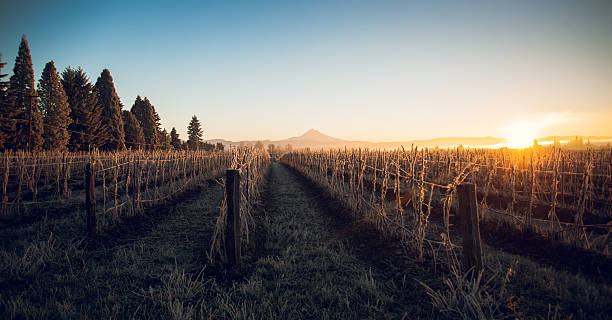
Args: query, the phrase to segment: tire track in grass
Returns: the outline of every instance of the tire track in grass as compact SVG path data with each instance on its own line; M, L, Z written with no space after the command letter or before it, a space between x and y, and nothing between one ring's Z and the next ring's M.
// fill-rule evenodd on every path
M272 163L267 186L264 192L262 209L257 218L260 229L266 234L261 256L254 263L253 270L244 282L236 286L226 297L228 308L223 316L236 317L246 314L254 318L266 318L275 317L296 319L359 318L416 318L429 316L431 308L426 301L420 306L406 299L411 296L404 284L396 283L386 275L380 273L377 267L361 259L350 242L338 232L339 222L331 208L325 205L310 186L300 177L283 165Z

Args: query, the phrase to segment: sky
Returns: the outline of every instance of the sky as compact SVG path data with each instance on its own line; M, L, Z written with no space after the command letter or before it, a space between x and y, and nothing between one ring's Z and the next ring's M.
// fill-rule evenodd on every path
M217 2L131 1L22 1L4 1L0 6L0 52L7 65L2 72L11 74L21 35L27 34L37 80L48 61L54 60L58 70L81 66L94 83L104 67L110 69L118 93L125 108L130 109L137 95L148 97L161 117L163 128L176 127L183 139L192 114L202 121L205 139L222 138L232 140L282 139L299 135L312 128L332 136L349 140L398 141L421 138L483 136L507 137L527 132L533 135L612 135L612 1L313 1L221 1Z

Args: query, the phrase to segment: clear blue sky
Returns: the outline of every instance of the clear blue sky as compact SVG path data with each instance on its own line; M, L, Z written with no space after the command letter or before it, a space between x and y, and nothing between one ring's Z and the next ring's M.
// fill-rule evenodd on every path
M165 128L177 127L183 139L190 116L196 114L204 126L205 138L248 139L280 139L301 134L311 127L340 138L381 141L446 136L504 136L527 126L538 135L558 134L611 135L612 107L612 1L432 1L427 4L404 1L305 1L183 2L179 4L155 1L5 1L0 8L0 50L7 65L4 73L11 73L21 34L26 33L31 49L37 79L47 61L54 60L60 71L69 66L82 66L94 83L103 68L110 69L123 105L129 110L137 95L148 96L160 115Z

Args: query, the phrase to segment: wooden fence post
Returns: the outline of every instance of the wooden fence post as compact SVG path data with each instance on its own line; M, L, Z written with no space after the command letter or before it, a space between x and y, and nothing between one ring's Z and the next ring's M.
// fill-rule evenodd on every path
M467 269L474 267L478 273L483 268L482 255L482 246L479 228L479 222L477 200L476 185L471 183L463 183L457 186L459 206L459 212L463 242L463 249L464 263Z
M240 199L240 177L239 170L226 170L226 193L227 207L225 241L228 258L228 262L231 267L239 265L241 262L241 234Z
M133 199L134 213L135 215L140 213L140 196L141 178L141 174L140 159L135 159L133 168L134 170L134 188L133 190L134 194Z
M2 202L3 210L5 207L8 203L7 189L9 178L9 172L10 168L8 152L5 151L5 159L4 163L5 167L3 178L2 189Z
M85 182L85 187L87 214L87 226L88 234L91 239L95 238L97 233L96 226L96 213L95 190L95 179L94 167L93 163L86 163Z
M247 202L249 201L250 183L249 185L250 177L250 162L246 167L246 175L247 179L246 180L246 188L245 193L246 197L245 197Z

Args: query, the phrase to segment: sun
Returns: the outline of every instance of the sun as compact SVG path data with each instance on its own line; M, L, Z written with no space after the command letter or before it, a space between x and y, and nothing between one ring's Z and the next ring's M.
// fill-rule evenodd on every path
M526 122L518 122L506 126L505 129L506 147L514 149L520 149L527 148L533 145L533 142L537 135L536 125L532 123Z

